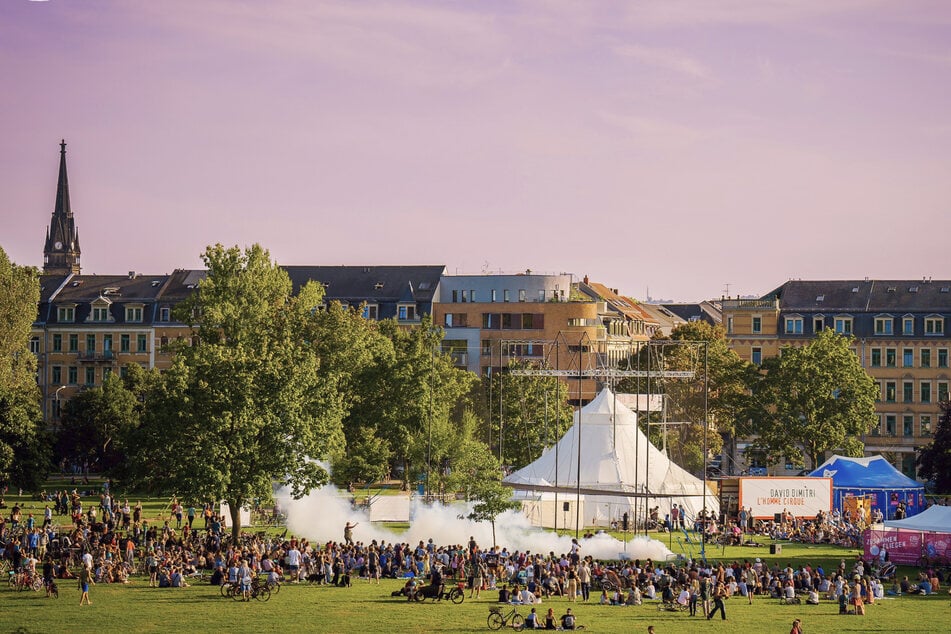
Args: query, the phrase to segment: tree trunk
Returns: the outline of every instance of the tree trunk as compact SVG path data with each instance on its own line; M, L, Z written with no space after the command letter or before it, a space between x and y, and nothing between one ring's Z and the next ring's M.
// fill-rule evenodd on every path
M227 500L229 506L229 510L232 522L232 543L236 545L238 544L241 527L240 513L241 501L239 500Z
M493 548L497 547L496 540L495 519L491 520L492 531L493 541Z

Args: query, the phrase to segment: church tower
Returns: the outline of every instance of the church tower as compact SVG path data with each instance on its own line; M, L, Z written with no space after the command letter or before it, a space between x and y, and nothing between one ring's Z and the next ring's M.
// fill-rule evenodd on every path
M44 254L43 274L66 275L71 273L80 274L80 251L79 238L70 204L66 164L66 142L62 139L58 182L55 206L47 233Z

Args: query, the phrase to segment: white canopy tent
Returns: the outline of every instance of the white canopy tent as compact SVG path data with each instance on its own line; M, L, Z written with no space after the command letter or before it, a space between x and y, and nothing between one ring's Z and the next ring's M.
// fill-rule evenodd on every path
M888 520L883 523L886 527L906 530L928 532L951 533L951 507L935 505L909 518L900 520Z
M550 526L555 513L559 514L558 527L575 529L576 505L579 487L581 495L581 526L608 526L613 520L620 523L625 512L631 521L645 518L644 508L659 507L660 519L669 512L672 504L683 505L690 520L705 506L710 511L719 512L719 501L703 482L677 465L650 443L637 426L637 415L606 389L574 416L574 424L553 447L547 448L537 460L505 478L504 482L521 493L517 499L533 498L531 511L541 525ZM547 511L540 509L546 502L553 507Z

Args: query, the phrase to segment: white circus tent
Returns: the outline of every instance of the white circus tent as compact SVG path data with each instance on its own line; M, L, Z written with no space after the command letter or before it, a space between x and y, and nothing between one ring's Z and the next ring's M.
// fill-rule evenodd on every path
M649 442L646 436L637 426L637 415L617 399L610 390L606 389L574 415L573 425L555 445L544 450L538 459L505 478L504 482L514 489L534 523L551 527L556 521L559 528L574 528L578 516L582 526L606 526L627 514L630 520L645 517L644 508L658 507L661 520L675 503L686 509L689 520L704 508L719 513L719 501L703 482L680 467ZM576 507L580 491L580 508Z

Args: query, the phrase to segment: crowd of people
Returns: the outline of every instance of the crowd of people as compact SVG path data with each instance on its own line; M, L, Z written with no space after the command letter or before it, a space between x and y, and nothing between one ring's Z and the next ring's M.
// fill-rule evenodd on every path
M128 583L130 576L147 574L150 587L184 587L204 573L212 584L229 583L246 588L250 578L261 575L273 582L306 583L344 587L359 582L379 584L382 577L406 580L398 593L410 600L419 592L441 593L448 582L466 588L469 598L479 598L483 592L498 593L498 602L530 605L540 628L553 623L564 626L550 608L543 617L536 606L553 599L617 606L639 605L648 599L688 610L691 615L727 618L725 600L739 596L752 603L759 596L815 604L823 600L837 602L844 613L864 614L865 606L890 593L937 593L946 582L940 570L923 570L917 580L882 581L878 574L881 561L841 563L835 570L824 570L822 566L765 564L760 558L714 564L687 559L669 563L644 560L601 562L585 554L584 540L574 539L565 553L510 550L504 547L481 547L474 538L460 544L437 544L431 539L411 543L354 540L357 523L346 523L342 540L317 544L304 539L264 532L246 535L234 542L223 530L224 520L210 504L187 507L174 498L163 521L144 521L141 503L114 499L106 489L90 502L75 490L47 495L42 521L16 506L0 520L0 535L5 543L4 554L15 568L41 569L48 584L55 578L78 578L85 589L81 601L88 602L88 586L93 583ZM703 513L692 519L679 508L657 522L661 530L675 530L690 524L710 538L722 534L746 544L758 536L854 546L856 526L836 512L805 521L786 513L770 522L753 522L750 511L742 509L734 520Z

